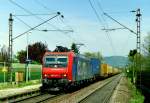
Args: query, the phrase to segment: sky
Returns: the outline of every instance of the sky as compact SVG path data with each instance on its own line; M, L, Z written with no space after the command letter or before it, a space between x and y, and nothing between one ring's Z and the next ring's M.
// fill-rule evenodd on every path
M30 45L36 42L40 41L47 44L50 50L54 50L56 46L61 45L69 48L73 42L78 43L82 43L85 45L80 47L80 53L89 52L101 52L103 56L114 56L112 55L121 56L127 56L130 50L136 48L136 35L132 34L132 33L125 29L120 29L113 31L105 32L107 31L101 30L105 28L109 29L118 28L122 28L121 26L103 14L104 12L106 13L121 23L133 30L136 31L136 21L135 23L136 14L131 12L130 11L139 9L140 7L142 16L141 19L141 38L142 44L145 37L150 30L150 14L149 12L150 8L149 3L150 5L150 0L0 0L0 48L4 45L8 46L8 39L9 29L8 22L9 14L12 13L14 21L13 22L13 38L35 26L41 23L46 20L55 16L57 12L60 12L64 17L58 16L49 21L49 22L42 25L28 33L18 38L13 40L13 53L15 54L21 50L25 50L27 45L27 34L28 36L28 41ZM45 29L50 30L57 30L55 31L50 31L46 32L40 31ZM29 14L49 14L47 15L35 15L29 16ZM61 31L59 30L73 30L73 32L69 32ZM98 17L96 15L94 10L96 10ZM25 22L28 26L24 25Z

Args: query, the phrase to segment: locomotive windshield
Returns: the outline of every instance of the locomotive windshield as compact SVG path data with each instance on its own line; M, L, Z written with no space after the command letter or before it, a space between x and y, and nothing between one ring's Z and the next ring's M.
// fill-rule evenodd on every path
M46 56L44 60L44 65L45 67L58 68L67 67L67 64L68 60L67 56L56 55L58 56L54 55L56 56Z

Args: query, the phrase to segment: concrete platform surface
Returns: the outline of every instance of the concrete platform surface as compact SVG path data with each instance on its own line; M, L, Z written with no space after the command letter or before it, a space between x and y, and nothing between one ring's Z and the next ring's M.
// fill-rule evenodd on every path
M0 91L0 99L7 97L9 97L14 95L26 93L30 91L34 91L38 90L41 85L42 84L36 84L38 85L24 86L26 87L16 88L12 88L1 90Z
M113 94L110 100L110 103L129 103L130 98L131 96L131 92L128 86L128 81L126 77L124 76L123 76L120 81Z

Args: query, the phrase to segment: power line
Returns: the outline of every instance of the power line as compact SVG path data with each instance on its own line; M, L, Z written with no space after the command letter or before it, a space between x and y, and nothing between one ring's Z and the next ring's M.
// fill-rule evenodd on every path
M61 18L59 18L61 21L65 26L69 27L69 29L68 30L57 30L57 31L63 31L63 34L64 34L73 40L73 41L77 41L69 35L67 34L68 33L68 31L70 32L74 32L72 27L68 25L66 25L66 23L63 21L64 20L64 16L62 16ZM39 0L34 0L38 5L42 6L43 8L46 9L47 11L50 11L50 9L45 5L41 2ZM55 31L55 30L42 30L42 31ZM69 30L69 29L71 29ZM63 19L62 18L63 18Z
M39 0L34 0L38 5L42 6L45 10L50 11L50 9L45 5L41 2ZM72 27L68 25L66 25L66 23L63 21L64 20L64 16L63 16L63 19L62 18L59 19L62 21L63 24L68 27L69 27L69 29L71 29L71 31L73 31ZM65 30L64 30L65 31ZM64 33L65 33L65 32Z
M32 28L32 27L22 20L16 16L14 14L14 17L25 25L30 28Z
M73 29L70 25L66 24L64 20L66 19L64 18L65 19L59 18L60 20L63 24L64 25L70 29L73 30Z
M46 32L51 31L60 31L58 32L62 31L67 33L68 32L73 32L73 30L54 30L50 29L52 30L45 29L41 30L36 28L34 30ZM32 27L24 21L19 18L18 17L14 15L14 17L25 25L31 29L32 29Z
M49 19L43 22L32 28L31 28L23 33L13 38L12 40L16 39L21 36L27 33L32 30L33 30L38 27L42 25L56 17L60 15L59 11L57 14L58 15L56 15Z
M102 22L99 15L94 7L94 6L91 1L92 0L88 0L90 4L90 5L92 8L97 18L101 25Z
M45 10L50 11L50 8L49 8L41 2L38 0L34 0L35 2L36 3L44 8Z
M9 0L10 2L23 10L28 13L32 15L36 18L43 21L45 20L39 17L40 16L35 15L30 11L26 9L17 3L12 0ZM49 23L46 24L49 24L54 28L58 30L60 30L60 29L53 25ZM61 30L60 32L62 32Z
M46 14L48 13L39 14L30 14L18 15L12 15L15 16L31 16L40 15L44 16L43 15L47 16L48 15L53 15L57 13L55 12L55 13Z
M116 53L116 51L113 45L111 37L109 33L110 32L105 31L106 34L108 39L110 42L111 48L112 46L112 51L113 51L115 55ZM102 18L104 22L104 29L108 28L106 29L110 28L109 27L107 22L105 18L101 15ZM104 11L102 7L100 2L98 1L100 0L97 0L97 3L99 8L102 12L103 14L104 12ZM106 27L105 28L105 26L106 26Z
M50 11L50 9L48 7L38 0L34 0L38 5L42 6L45 10ZM61 17L60 19L63 24L73 30L71 26L67 25L64 21L65 18L63 16L63 20Z
M119 22L110 16L106 13L103 14L108 17L120 25L128 30L134 34L138 35L137 34L137 33L132 30Z
M98 13L94 7L94 6L91 1L92 0L89 0L90 5L92 8L97 18L100 23L101 24L102 24L105 29L105 26L100 17ZM113 45L112 42L111 38L108 32L104 32L106 33L106 36L109 42L110 42L110 46L112 47L112 53L113 51L115 55L115 50ZM101 8L103 13L103 10L100 6L100 10ZM103 20L105 21L104 17ZM99 3L99 5L100 5L100 4ZM107 27L108 27L108 26L107 25Z
M38 0L34 0L38 5L42 6L45 10L50 11L50 9L45 5L43 4L45 3L43 3ZM69 25L67 25L64 21L64 17L63 19L61 18L60 17L61 22L70 29L73 30L73 28ZM66 34L68 33L63 33L74 41L72 42L78 42L76 39L69 35ZM75 34L75 31L73 31L74 32ZM86 47L87 49L87 46L85 46ZM48 31L49 31L49 30L48 29ZM76 33L76 34L77 34L78 33ZM81 39L81 38L80 37L80 39ZM82 39L82 41L83 41L83 40ZM88 49L89 49L90 48L88 48Z
M97 3L99 8L102 12L103 14L104 12L104 11L102 7L100 2L98 1L100 0L97 0ZM104 22L105 25L106 23L107 30L109 28L108 24L105 18L101 15L102 18Z

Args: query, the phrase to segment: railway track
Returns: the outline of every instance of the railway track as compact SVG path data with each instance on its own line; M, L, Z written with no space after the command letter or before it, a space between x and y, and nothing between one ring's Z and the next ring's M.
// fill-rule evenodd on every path
M14 96L12 99L8 100L8 103L92 103L108 103L109 100L113 92L113 91L118 83L121 77L121 75L118 75L114 76L105 80L100 81L96 83L92 84L91 85L79 90L72 93L66 93L68 94L61 93L54 95L56 94L52 94L46 93L47 94L42 94L39 92L36 93L25 97L15 98ZM95 96L96 95L100 95L100 97L96 97L94 98L95 102L93 100L93 96ZM100 92L101 92L101 94L97 94ZM97 102L95 98L99 99L97 100ZM103 96L103 97L101 96L102 94Z
M113 93L121 78L121 76L118 78L113 79L115 80L110 81L104 85L100 88L98 89L94 92L89 95L85 98L84 98L80 101L78 102L81 103L92 103L90 102L97 103L109 103L111 97Z
M58 96L55 98L51 99L47 99L44 103L108 103L111 97L114 90L118 83L121 78L121 75L117 75L117 76L112 77L108 79L101 81L97 83L95 83L89 86L75 92L62 95ZM94 94L100 90L103 90L103 94L104 92L105 94L102 98L98 97L97 96L98 101L93 101L91 98L93 95ZM106 94L105 91L107 90L104 90L109 88L111 88L111 90L109 89ZM88 102L90 97L91 101L89 102ZM101 95L103 95L102 93Z
M54 95L50 94L46 93L48 94L42 94L35 96L33 96L29 98L23 99L18 101L12 102L10 103L39 103L44 102L48 100L58 96L62 94Z
M17 103L15 102L23 100L34 97L41 95L40 92L40 90L32 90L34 91L24 92L26 93L17 94L5 97L1 98L0 99L0 103Z

